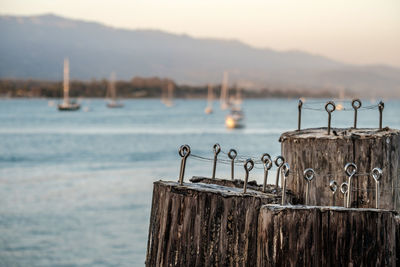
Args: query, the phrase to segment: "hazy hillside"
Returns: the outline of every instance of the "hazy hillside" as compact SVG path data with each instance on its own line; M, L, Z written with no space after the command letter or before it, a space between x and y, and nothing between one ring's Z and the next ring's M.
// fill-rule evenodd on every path
M330 88L337 90L342 87L369 95L385 95L400 96L400 70L386 66L356 66L348 65L319 56L296 51L288 52L278 52L271 50L254 48L240 42L231 40L197 39L184 35L177 35L151 30L125 30L108 27L101 24L67 19L52 15L45 15L34 17L0 16L0 35L2 40L0 44L0 77L15 78L33 78L58 80L62 79L62 70L63 58L68 56L70 60L72 79L87 79L109 77L111 71L115 71L120 79L129 79L135 76L151 76L170 77L179 83L202 84L209 82L221 82L223 70L230 70L230 81L242 81L260 87L291 88L302 87L316 90Z

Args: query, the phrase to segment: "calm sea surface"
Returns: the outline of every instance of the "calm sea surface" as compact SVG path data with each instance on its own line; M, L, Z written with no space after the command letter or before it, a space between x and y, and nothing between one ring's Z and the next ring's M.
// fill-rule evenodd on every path
M246 120L244 129L232 131L225 129L224 122L226 111L221 111L215 102L213 115L204 115L205 100L177 100L173 108L167 108L158 100L127 100L123 109L107 109L103 100L82 100L82 106L91 108L88 112L60 112L44 100L0 100L0 266L144 266L153 182L160 179L177 181L180 161L177 151L180 145L188 143L194 154L212 158L212 147L217 141L225 152L232 148L237 148L239 155L259 157L262 153L267 152L274 156L280 153L279 137L282 132L297 129L297 100L246 100L243 104ZM383 125L400 129L400 101L385 101ZM319 127L327 125L327 113L322 111L303 110L303 127ZM186 178L194 175L211 176L211 163L188 158ZM359 127L377 127L379 114L377 110L359 110ZM334 111L332 127L348 127L353 125L353 112ZM217 177L229 177L229 165L217 165ZM262 169L257 169L250 174L250 179L262 180ZM238 178L243 176L243 168L237 168L236 173ZM372 104L368 101L364 101L364 107ZM322 108L322 103L314 107Z

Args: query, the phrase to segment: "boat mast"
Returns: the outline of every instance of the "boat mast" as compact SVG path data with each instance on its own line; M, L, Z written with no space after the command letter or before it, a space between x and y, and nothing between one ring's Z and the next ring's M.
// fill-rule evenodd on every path
M63 101L64 105L68 105L70 101L69 100L69 60L70 59L66 58L64 60L64 82L63 86L64 92L64 97Z
M228 72L226 71L224 71L223 78L222 87L221 85L221 90L220 101L221 109L226 109L228 106L227 102L228 86Z
M213 98L213 88L211 84L208 84L208 107L210 107L211 109Z
M116 88L115 83L116 77L115 72L112 72L110 77L109 88L109 95L112 101L116 101Z

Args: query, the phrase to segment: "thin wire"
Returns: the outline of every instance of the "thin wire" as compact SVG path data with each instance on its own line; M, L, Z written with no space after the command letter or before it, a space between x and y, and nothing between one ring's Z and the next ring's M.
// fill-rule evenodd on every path
M191 154L191 158L192 157L197 160L199 160L205 162L213 162L214 160L213 158L209 158L201 156L195 154ZM231 159L225 159L217 158L217 162L222 164L229 165L231 164ZM245 160L236 160L235 158L234 165L239 166L243 166L243 164L247 161ZM258 165L263 164L260 160L260 162L253 160L255 165L257 164ZM258 169L263 169L263 167L254 166L253 168Z
M375 192L376 190L376 188L375 187L361 188L352 187L351 190L353 192ZM400 190L400 187L391 187L393 188L387 187L389 188L380 188L379 191L382 192L392 192L394 190ZM328 187L330 186L325 186Z
M237 158L241 163L243 160L243 164L247 159L251 158L254 162L256 164L263 164L263 162L259 159L256 160L254 156L244 155L237 155L235 159L235 162ZM222 153L228 156L228 153L224 151L221 148L221 153Z
M339 175L336 173L320 173L316 171L315 172L317 176L325 176L330 177L337 176L344 176L348 177L344 171L342 174L343 175ZM353 175L357 177L366 176L370 176L371 174L371 172L366 172L364 173L357 173ZM384 171L384 169L381 170Z
M373 187L361 188L352 187L351 190L353 192L375 192L377 188ZM205 162L211 162L215 159L201 156L195 154L191 154L191 157L197 160ZM387 188L380 188L380 192L393 192L393 190L400 190L400 187L395 187L389 188L391 187ZM217 157L217 162L218 162L225 165L231 165L231 160L223 159L218 159ZM332 173L317 173L316 171L316 175L321 176L326 176L330 177L337 176L339 175ZM242 166L245 161L239 160L240 161L235 160L234 163L235 166ZM372 174L370 173L358 173L353 176L369 176ZM265 169L262 167L254 166L254 169ZM344 174L339 176L344 177L348 177L346 176L348 175ZM257 163L260 164L262 163Z
M190 155L196 159L204 161L211 162L215 160L212 158L208 158L193 154ZM224 164L231 164L231 160L217 158L217 162ZM245 163L245 161L239 160L235 160L234 163L236 165L240 165L240 163Z
M325 112L327 111L323 108L319 108L305 107L303 105L302 109L307 110L317 111L321 111ZM363 107L359 109L364 110L376 110L379 108L377 107L367 107L363 108ZM335 111L354 111L354 109L350 108L343 108L339 110L338 109Z
M327 102L318 101L314 101L316 102L307 102L303 103L302 109L309 110L317 111L321 111L326 112L325 108L324 106L320 107L314 107L317 105L324 104ZM374 110L378 109L379 105L377 104L373 104L375 105L363 106L358 109L359 110ZM340 109L336 109L336 111L354 111L354 108L352 107L343 107L339 110ZM351 101L339 101L344 104L345 103L351 104Z
M237 166L241 166L245 163L248 158L251 158L254 162L255 165L262 165L262 167L254 166L254 168L259 169L264 169L263 167L263 163L261 160L257 160L253 159L256 157L248 156L240 156L242 157L237 156L234 161L234 165ZM334 177L347 177L347 175L343 172L342 176L337 173L333 173L329 172L327 173L315 171L315 172L317 176ZM202 156L194 154L190 154L194 159L206 162L213 162L214 160L213 158L209 158ZM232 161L230 158L225 159L217 158L217 162L220 163L227 165L230 165ZM353 175L357 177L364 176L370 176L372 172L364 172L362 173L360 172ZM227 153L221 150L222 154L228 155ZM382 171L386 170L382 167ZM292 172L293 174L293 170L292 168Z

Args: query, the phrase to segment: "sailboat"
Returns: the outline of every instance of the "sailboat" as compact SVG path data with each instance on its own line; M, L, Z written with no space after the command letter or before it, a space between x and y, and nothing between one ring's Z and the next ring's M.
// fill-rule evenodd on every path
M208 84L208 98L207 96L208 101L207 101L208 103L206 108L205 109L205 113L207 114L211 114L213 111L212 105L213 99L213 89L211 84Z
M61 111L74 111L79 110L80 106L78 103L74 102L70 102L69 95L69 60L70 59L66 58L64 60L64 73L63 92L63 103L62 103L58 105L58 109Z
M221 87L220 104L221 109L224 110L228 108L229 106L228 99L227 101L228 93L228 72L226 71L224 71L223 77L223 81Z
M230 113L226 116L225 123L226 127L230 129L244 128L244 114L241 107L242 101L240 87L236 85L236 96L234 100L233 99L234 106L231 106L231 108Z
M107 107L112 108L121 108L124 106L123 103L119 102L117 99L116 95L115 76L115 72L112 72L110 80L107 91L107 97L111 98L107 104Z
M243 112L240 107L233 107L228 115L227 115L225 120L225 124L227 128L232 129L244 128L244 116Z

